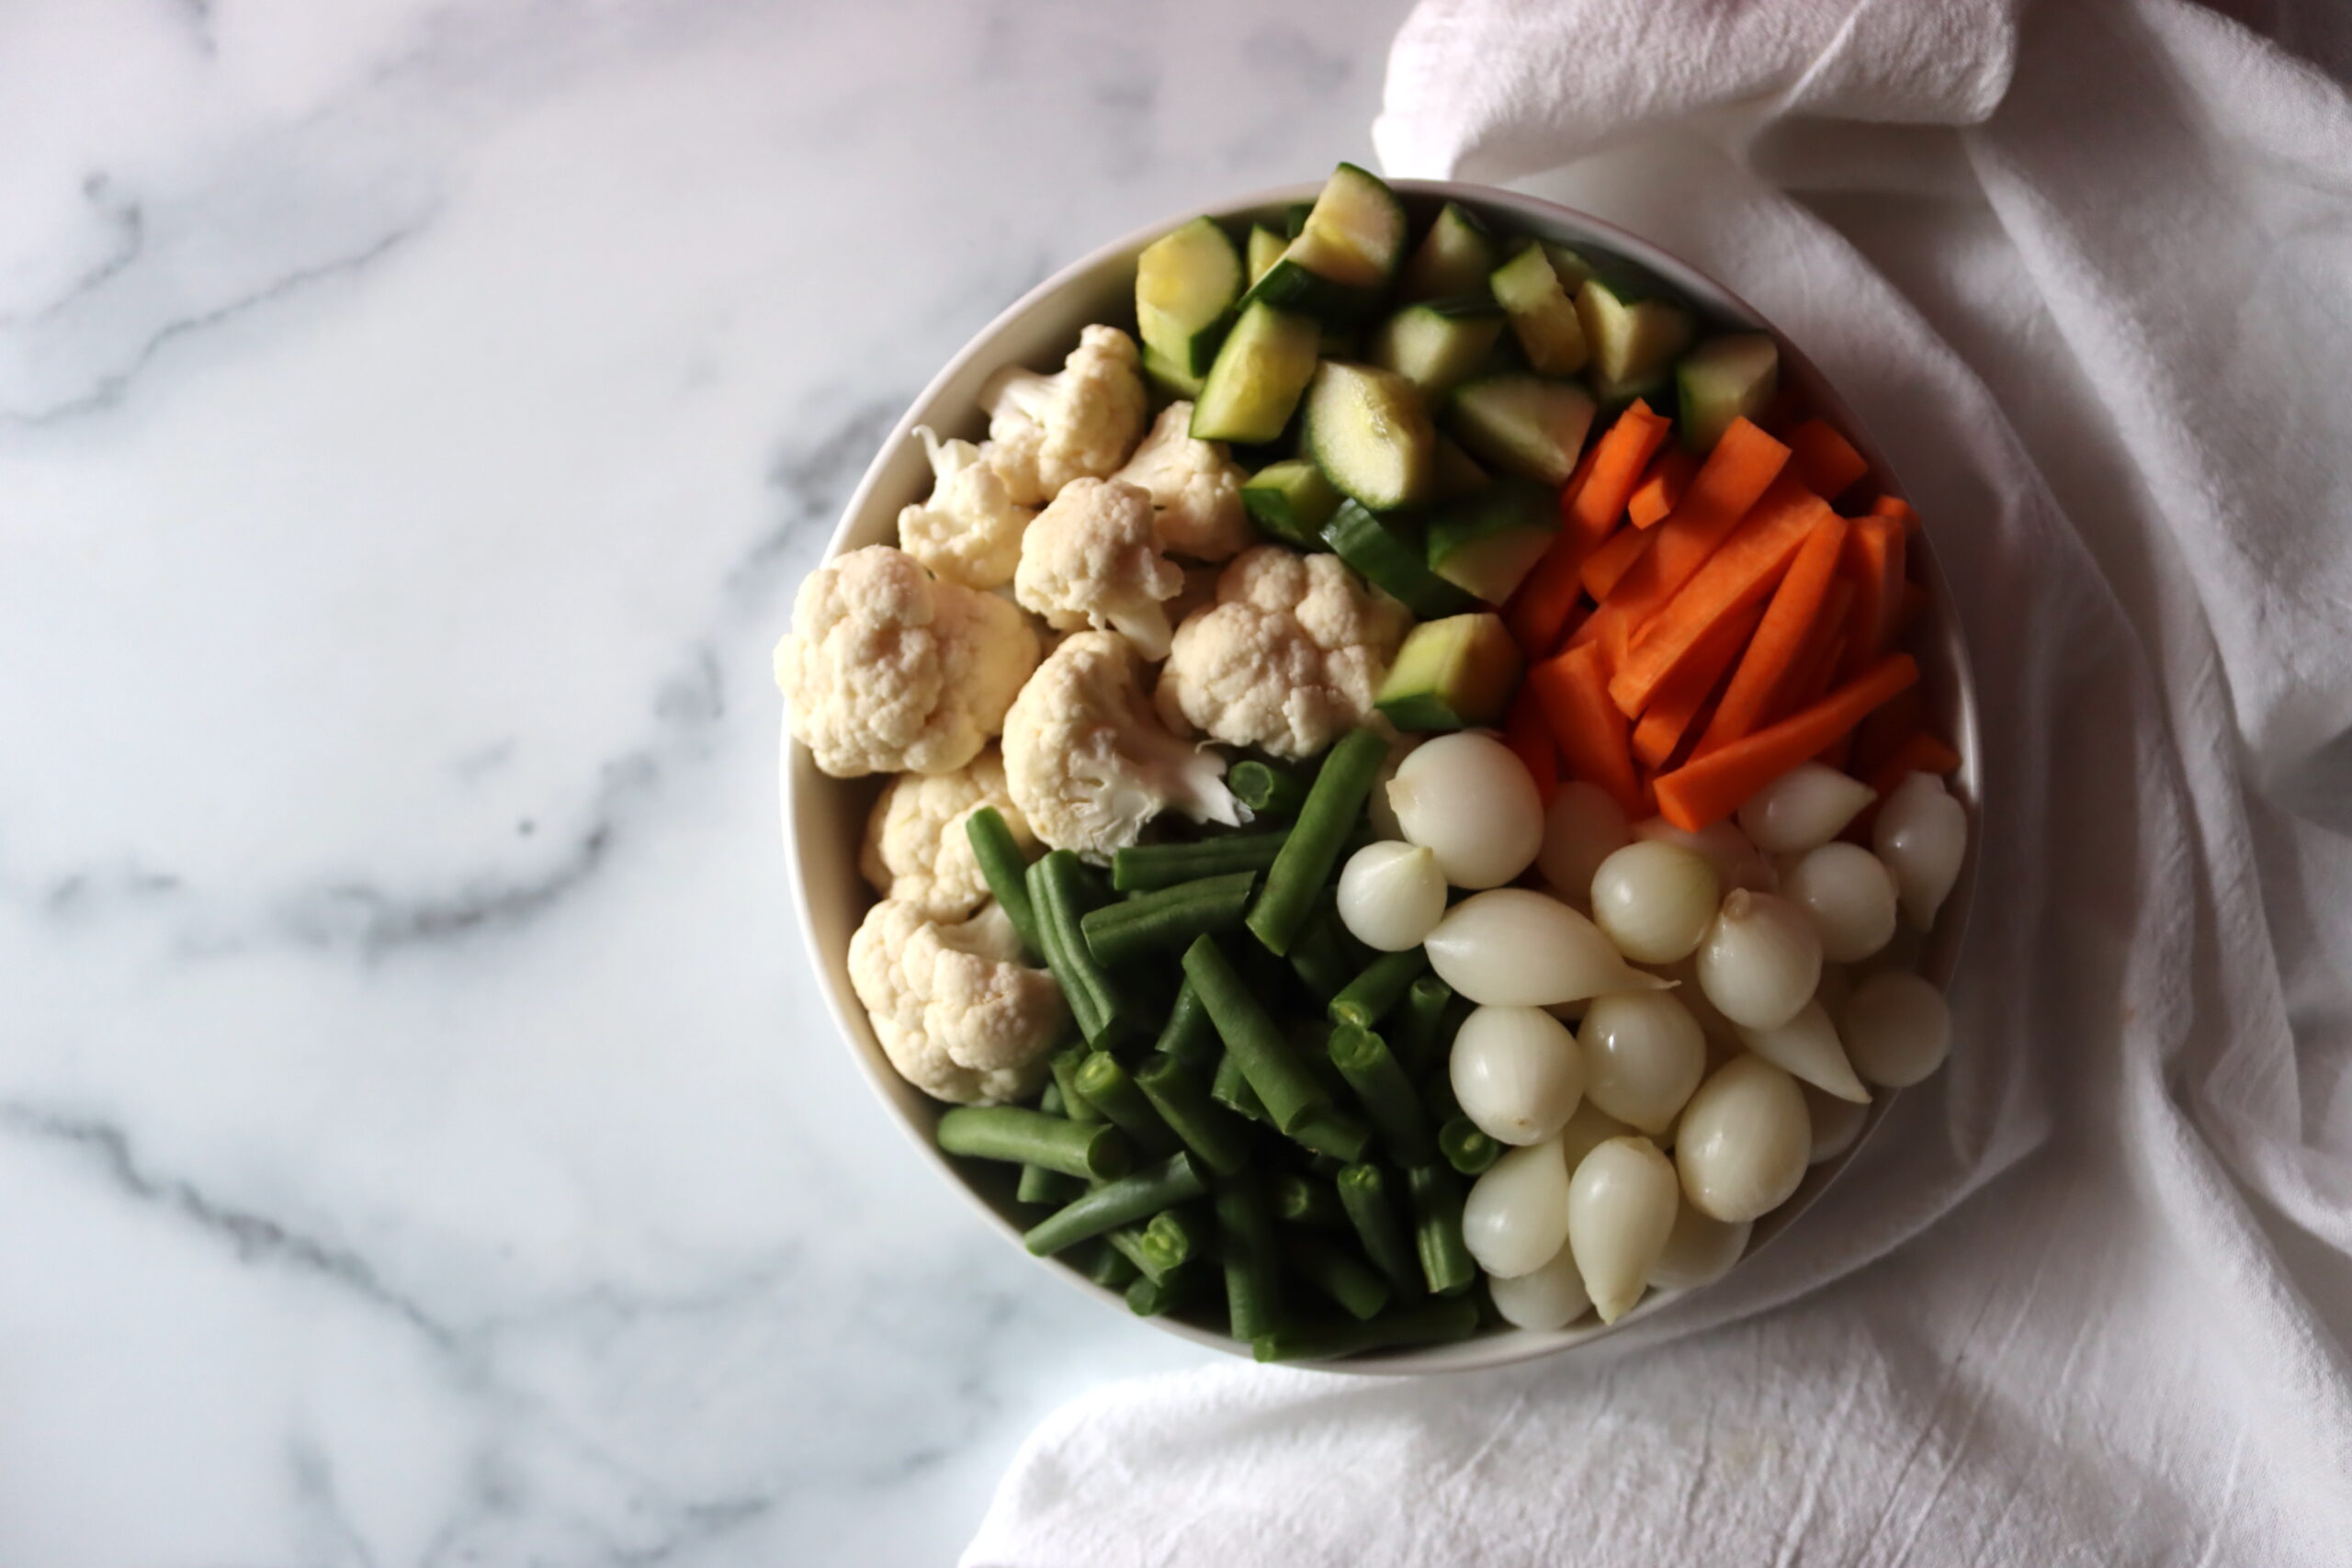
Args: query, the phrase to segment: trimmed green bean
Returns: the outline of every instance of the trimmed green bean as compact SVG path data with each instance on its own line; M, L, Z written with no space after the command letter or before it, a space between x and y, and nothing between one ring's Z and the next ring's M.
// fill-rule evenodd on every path
M1295 1142L1317 1154L1328 1156L1344 1164L1361 1159L1372 1142L1372 1131L1363 1119L1337 1107L1326 1106L1311 1109L1288 1134Z
M1130 1309L1137 1316L1155 1316L1180 1310L1207 1297L1216 1271L1204 1264L1190 1264L1172 1270L1160 1280L1139 1279L1129 1286L1125 1297Z
M1433 975L1423 975L1408 984L1401 1016L1391 1033L1392 1047L1407 1072L1417 1079L1423 1077L1432 1064L1443 1058L1439 1033L1444 1015L1454 996L1452 987Z
M1162 1279L1179 1264L1168 1258L1164 1248L1148 1245L1144 1231L1129 1225L1106 1233L1102 1241L1118 1252L1146 1278L1156 1280Z
M1464 1113L1451 1084L1450 1064L1441 1063L1429 1073L1423 1083L1423 1100L1430 1122L1442 1127Z
M1261 1000L1247 988L1214 937L1204 935L1195 940L1182 959L1186 974L1197 990L1227 1047L1278 1129L1289 1134L1307 1111L1330 1107L1329 1095L1299 1054L1284 1037Z
M1267 872L1266 884L1250 910L1247 924L1267 948L1287 956L1337 864L1343 843L1361 818L1375 775L1387 754L1388 742L1371 728L1358 728L1337 743L1322 763L1295 824Z
M1405 1303L1419 1301L1426 1292L1426 1284L1414 1246L1390 1192L1387 1176L1379 1166L1361 1162L1340 1170L1334 1185L1342 1209L1365 1253L1381 1270Z
M1073 1199L1086 1189L1083 1180L1037 1166L1023 1165L1016 1189L1016 1201L1025 1205L1058 1207ZM1065 1108L1058 1082L1049 1077L1039 1098L1037 1110L1050 1115L1062 1115Z
M1353 968L1340 942L1337 918L1328 905L1311 915L1287 954L1295 974L1318 1003L1329 1004L1349 983Z
M1135 1262L1114 1247L1100 1241L1090 1244L1070 1260L1091 1280L1108 1289L1122 1291L1138 1279L1140 1272Z
M1384 1277L1347 1249L1313 1234L1295 1233L1285 1239L1285 1256L1294 1271L1358 1321L1370 1320L1389 1305L1392 1291Z
M993 807L983 806L967 816L965 826L967 840L988 886L1014 926L1028 953L1040 958L1044 956L1035 908L1026 883L1027 859L1002 817Z
M1344 1230L1349 1223L1334 1189L1328 1181L1290 1172L1279 1172L1267 1179L1265 1188L1269 1207L1275 1219L1290 1225Z
M1191 1204L1167 1210L1152 1217L1144 1229L1145 1242L1174 1266L1193 1258L1208 1257L1214 1247L1214 1224Z
M1142 1063L1132 1075L1135 1083L1175 1135L1217 1175L1231 1175L1249 1162L1250 1144L1248 1126L1213 1099L1211 1089L1185 1064L1164 1053L1156 1053Z
M1435 1155L1426 1111L1409 1078L1380 1035L1355 1024L1344 1025L1333 1032L1329 1045L1330 1059L1351 1089L1377 1132L1386 1152L1402 1165L1411 1166L1428 1163Z
M1473 1177L1482 1174L1495 1164L1504 1150L1501 1143L1476 1126L1466 1115L1457 1115L1446 1121L1439 1129L1434 1142L1448 1164L1460 1174Z
M1137 1013L1114 979L1094 960L1079 925L1087 902L1077 857L1067 850L1054 850L1029 866L1028 882L1047 965L1060 981L1073 1015L1089 1043L1106 1049L1115 1047L1137 1028Z
M1045 1256L1120 1226L1142 1221L1178 1203L1204 1196L1208 1190L1204 1170L1189 1154L1178 1154L1165 1161L1093 1189L1031 1228L1023 1236L1024 1247L1034 1255Z
M1122 893L1151 891L1210 876L1239 872L1264 873L1274 862L1290 831L1287 828L1263 832L1220 834L1192 842L1130 846L1114 852L1111 879L1114 888Z
M1161 952L1179 952L1202 933L1232 931L1241 924L1256 879L1256 873L1240 871L1171 886L1087 911L1080 920L1080 931L1095 962L1113 967Z
M1099 1123L1107 1120L1077 1088L1075 1079L1078 1068L1091 1053L1081 1042L1058 1049L1048 1060L1049 1071L1062 1103L1061 1113L1072 1121L1083 1123Z
M1385 954L1374 960L1330 999L1327 1013L1333 1025L1355 1024L1365 1029L1375 1029L1402 1004L1411 985L1427 972L1430 963L1425 950L1418 946L1402 952Z
M943 1113L934 1134L939 1146L950 1155L1035 1166L1089 1179L1112 1179L1127 1174L1133 1168L1133 1149L1115 1127L1083 1124L1039 1111L1010 1106L957 1106Z
M1450 1167L1433 1164L1407 1171L1408 1190L1414 1216L1416 1245L1426 1284L1440 1295L1455 1295L1468 1289L1478 1275L1478 1268L1467 1250L1462 1226L1464 1193L1461 1179Z
M1214 1024L1189 977L1182 984L1155 1047L1158 1053L1172 1058L1197 1073L1212 1072L1223 1050Z
M1254 1338L1253 1356L1261 1362L1333 1359L1374 1350L1447 1342L1469 1337L1479 1327L1478 1307L1467 1298L1434 1302L1389 1313L1363 1324L1346 1319L1286 1326Z
M1180 1139L1116 1058L1106 1051L1093 1051L1077 1068L1073 1078L1078 1090L1135 1145L1136 1149L1148 1157L1165 1157L1183 1146Z
M1238 1058L1227 1053L1221 1058L1211 1086L1211 1099L1244 1117L1271 1125L1272 1119L1242 1070Z
M1278 1246L1262 1191L1253 1173L1246 1172L1218 1180L1215 1198L1218 1247L1226 1281L1230 1330L1235 1338L1250 1339L1275 1327L1280 1309Z
M1227 784L1238 799L1256 815L1294 818L1304 807L1310 789L1310 780L1295 770L1255 759L1248 759L1236 762L1227 773Z

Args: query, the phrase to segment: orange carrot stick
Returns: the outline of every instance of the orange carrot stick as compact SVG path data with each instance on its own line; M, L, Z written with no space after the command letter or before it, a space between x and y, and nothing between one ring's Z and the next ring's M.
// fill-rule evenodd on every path
M1523 682L1506 713L1502 734L1503 740L1521 761L1534 780L1540 796L1548 807L1558 786L1558 755L1541 705L1531 685Z
M1633 749L1637 759L1654 770L1666 765L1756 630L1765 607L1758 603L1725 617L1708 629L1687 659L1657 689L1633 732Z
M1634 773L1626 720L1608 697L1602 650L1593 644L1576 647L1532 666L1527 678L1566 764L1567 776L1591 782L1605 790L1631 814L1639 811L1643 794Z
M1871 771L1868 781L1883 800L1912 772L1920 772L1941 775L1956 771L1962 761L1957 751L1931 732L1922 728L1914 732Z
M1617 525L1653 455L1665 440L1670 423L1638 399L1626 408L1592 448L1590 470L1581 487L1564 498L1565 521L1568 529L1579 531L1589 544L1597 545Z
M1883 494L1872 502L1871 514L1894 518L1904 522L1906 534L1917 533L1920 526L1917 512L1905 501L1890 494Z
M1844 435L1826 423L1817 418L1804 421L1791 430L1786 439L1792 453L1791 463L1810 488L1826 499L1833 500L1869 472L1868 463Z
M1856 777L1867 777L1926 726L1928 716L1924 689L1916 686L1875 711L1856 731L1852 759Z
M1791 563L1695 749L1698 755L1748 734L1769 719L1774 695L1805 651L1833 585L1847 524L1832 513L1818 519Z
M1881 660L1817 702L1782 720L1655 779L1659 811L1671 822L1688 831L1699 831L1732 814L1759 789L1848 735L1869 713L1918 679L1917 665L1908 655L1895 654Z
M1681 446L1668 447L1655 459L1628 500L1628 516L1637 528L1647 530L1665 519L1680 502L1696 469L1696 459Z
M1531 659L1543 657L1555 648L1582 591L1582 572L1589 557L1616 525L1630 493L1650 455L1665 438L1670 423L1637 399L1584 455L1561 493L1562 531L1512 595L1504 616L1522 651Z
M1853 589L1849 581L1835 579L1808 643L1774 693L1761 717L1764 722L1773 722L1818 699L1826 690L1842 655Z
M1586 591L1591 593L1597 602L1606 599L1632 565L1651 547L1656 535L1627 527L1610 536L1588 556L1582 568L1581 581Z
M1700 468L1674 513L1654 531L1656 541L1625 572L1611 591L1611 602L1623 601L1630 629L1636 629L1685 582L1780 480L1789 449L1743 417L1734 420ZM1792 504L1803 491L1792 476L1775 493L1779 504Z
M1894 646L1905 572L1905 537L1903 525L1895 518L1875 514L1854 520L1847 535L1843 569L1855 586L1855 598L1849 623L1849 640L1840 671L1849 678L1872 663Z

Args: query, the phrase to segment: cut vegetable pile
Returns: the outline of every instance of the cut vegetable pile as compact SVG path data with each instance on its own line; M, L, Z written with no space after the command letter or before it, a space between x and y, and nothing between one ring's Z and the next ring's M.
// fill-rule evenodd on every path
M861 864L879 897L850 943L850 976L892 1066L948 1109L937 1142L1027 1214L1026 1246L1125 1293L1131 1309L1220 1327L1268 1359L1317 1359L1624 1314L1647 1292L1712 1283L1814 1167L1849 1147L1871 1095L1932 1074L1950 1045L1944 998L1911 970L1961 870L1969 822L1908 640L1928 599L1910 571L1911 508L1874 491L1869 462L1782 381L1770 335L1713 328L1662 282L1604 251L1498 232L1451 202L1419 229L1385 183L1343 164L1317 199L1235 233L1204 217L1168 233L1138 257L1135 327L1090 325L1058 371L1003 370L982 393L986 441L924 439L933 492L901 513L899 544L851 551L811 574L775 659L793 733L831 775L886 774Z

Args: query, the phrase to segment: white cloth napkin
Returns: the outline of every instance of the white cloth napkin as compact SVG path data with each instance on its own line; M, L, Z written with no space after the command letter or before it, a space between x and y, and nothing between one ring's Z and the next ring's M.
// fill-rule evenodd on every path
M1237 1365L1103 1388L1055 1416L1028 1441L964 1561L970 1565L1240 1564L2352 1562L2352 110L2337 83L2232 21L2175 0L2056 0L2023 12L1996 1L1426 0L1396 39L1376 142L1390 173L1523 184L1627 225L1727 280L1804 344L1858 408L1913 490L1962 604L1986 708L1985 850L1948 1069L1913 1093L1804 1222L1715 1290L1633 1333L1542 1364L1449 1380L1378 1381Z

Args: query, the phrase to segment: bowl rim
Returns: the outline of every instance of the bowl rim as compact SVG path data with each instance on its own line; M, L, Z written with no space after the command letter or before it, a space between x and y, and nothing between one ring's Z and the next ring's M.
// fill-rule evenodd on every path
M1744 297L1686 260L1617 224L1557 201L1502 187L1451 180L1394 179L1385 182L1401 196L1464 203L1484 217L1501 210L1532 225L1577 231L1660 276L1714 314L1742 319L1751 330L1768 332L1814 403L1855 446L1885 492L1908 497L1865 423L1800 346ZM884 437L836 519L816 565L839 557L915 426L933 421L933 401L1035 310L1109 262L1133 254L1178 225L1204 214L1222 220L1315 197L1322 181L1276 186L1159 217L1069 260L994 315L923 386ZM862 1005L836 981L832 958L818 943L809 882L800 854L795 739L784 725L779 755L781 827L801 942L839 1036L892 1122L953 1190L1018 1251L1067 1284L1130 1317L1123 1297L1050 1258L1035 1258L1021 1247L1021 1231L975 1188L895 1100L892 1070L875 1043ZM1962 758L1957 792L1979 828L1970 834L1962 870L1939 914L1921 970L1947 988L1960 964L1981 854L1982 759L1974 671L1962 622L1925 522L1917 558L1951 677L1951 742ZM1518 1330L1442 1346L1304 1364L1308 1370L1369 1376L1430 1375L1487 1370L1559 1355L1672 1311L1690 1290L1654 1290L1614 1323L1551 1331ZM1733 1267L1738 1269L1801 1219L1871 1137L1900 1091L1876 1094L1861 1128L1845 1152L1808 1168L1808 1187L1769 1216L1772 1227L1751 1240ZM1250 1348L1226 1336L1169 1316L1139 1320L1164 1332L1246 1360Z

